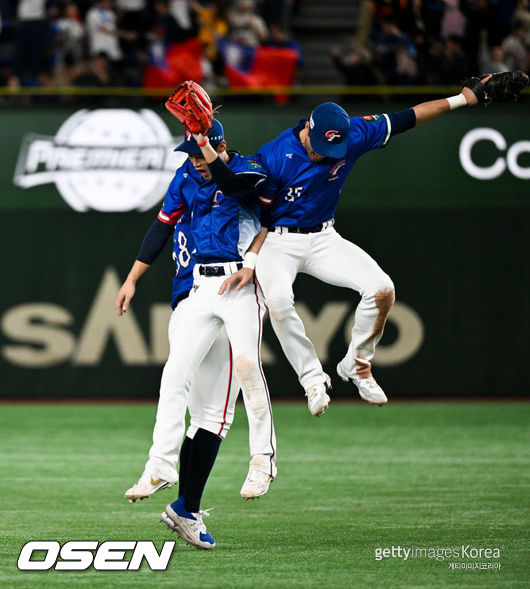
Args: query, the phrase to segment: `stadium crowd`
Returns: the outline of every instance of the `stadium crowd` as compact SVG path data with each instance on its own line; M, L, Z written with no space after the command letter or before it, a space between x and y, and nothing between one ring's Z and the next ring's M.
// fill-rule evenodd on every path
M298 69L304 65L302 50L293 35L293 17L305 0L17 0L0 0L0 85L12 88L42 86L167 86L188 77L199 68L205 87L236 85L243 79L249 85L267 82L267 76L253 77L250 64L255 62L258 50L270 58L260 61L263 72L271 76L271 83L292 83ZM530 21L529 0L361 0L358 26L346 43L333 45L330 50L330 59L348 84L451 84L473 73L515 69L530 70ZM283 49L293 62L290 74L281 81L273 79L282 69L282 53L271 54L270 49ZM227 65L234 67L227 76Z
M528 0L363 0L357 33L343 46L332 46L331 56L337 69L341 72L347 84L454 84L466 77L481 72L492 72L518 69L528 72L530 65L530 16Z
M53 85L106 86L118 85L139 86L143 83L146 66L165 68L168 50L194 40L197 44L187 46L187 52L198 54L203 82L206 86L218 84L223 77L223 57L219 47L221 39L250 50L260 45L300 49L289 36L292 0L191 0L19 0L15 2L0 0L0 84L13 87Z

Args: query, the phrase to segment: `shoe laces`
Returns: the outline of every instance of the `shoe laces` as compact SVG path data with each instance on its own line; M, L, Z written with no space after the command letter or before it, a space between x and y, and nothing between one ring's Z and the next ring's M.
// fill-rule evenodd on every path
M192 515L197 519L192 525L197 527L198 531L205 534L207 531L206 525L204 523L202 518L211 516L209 512L214 508L212 508L205 510L200 510Z
M324 383L320 383L318 384L313 386L309 388L306 392L306 398L307 396L309 402L312 403L322 395L325 393L325 387Z
M267 477L271 476L263 472L255 469L251 469L247 476L246 483L252 484L256 484L260 485L269 482Z
M374 377L370 375L369 377L365 378L361 378L359 379L361 383L361 384L365 384L369 387L373 389L378 389L380 388Z

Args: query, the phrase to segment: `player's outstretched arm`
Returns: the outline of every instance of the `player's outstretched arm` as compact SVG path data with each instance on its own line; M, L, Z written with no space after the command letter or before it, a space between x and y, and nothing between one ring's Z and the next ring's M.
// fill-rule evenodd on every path
M228 294L233 286L237 283L236 290L240 290L247 284L251 282L254 276L254 272L257 256L266 237L268 230L264 226L253 240L244 257L244 264L243 268L228 277L222 284L218 292L219 296L225 292Z
M145 272L149 267L149 265L136 260L126 280L118 292L115 303L115 306L118 316L122 316L127 310L130 302L134 296L136 287L136 282Z
M422 103L413 107L416 118L416 125L429 121L444 113L462 106L475 106L478 102L477 97L470 88L464 87L460 94L449 98L439 99ZM482 82L484 84L490 80L492 76L490 75L483 79Z

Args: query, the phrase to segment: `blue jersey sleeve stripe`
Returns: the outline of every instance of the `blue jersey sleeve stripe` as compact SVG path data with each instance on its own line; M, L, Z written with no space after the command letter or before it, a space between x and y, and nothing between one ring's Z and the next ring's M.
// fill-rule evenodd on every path
M382 145L385 146L388 142L390 138L391 134L392 127L391 126L391 122L389 117L387 114L383 114L387 124L387 134L384 141Z

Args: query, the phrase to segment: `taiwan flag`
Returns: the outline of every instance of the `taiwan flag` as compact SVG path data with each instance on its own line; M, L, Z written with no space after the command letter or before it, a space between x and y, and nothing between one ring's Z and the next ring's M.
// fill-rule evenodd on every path
M180 43L171 43L168 47L161 44L152 44L148 51L148 64L144 71L143 87L171 87L187 80L194 80L198 83L202 82L204 76L202 64L202 47L197 40L193 39Z
M289 48L261 47L253 48L221 39L218 43L219 48L224 60L226 76L230 87L266 88L277 87L283 87L292 85L296 73L299 54L295 49Z

